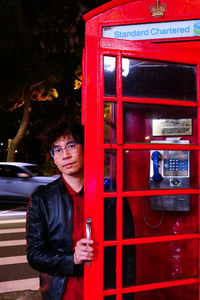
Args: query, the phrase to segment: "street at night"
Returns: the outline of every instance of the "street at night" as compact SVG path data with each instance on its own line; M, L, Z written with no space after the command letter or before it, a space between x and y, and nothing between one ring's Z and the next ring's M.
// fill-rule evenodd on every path
M17 291L38 290L39 284L38 273L32 269L30 267L27 262L26 255L25 227L26 215L26 205L21 206L12 204L2 204L1 202L0 207L0 298L3 297L4 293L9 293Z

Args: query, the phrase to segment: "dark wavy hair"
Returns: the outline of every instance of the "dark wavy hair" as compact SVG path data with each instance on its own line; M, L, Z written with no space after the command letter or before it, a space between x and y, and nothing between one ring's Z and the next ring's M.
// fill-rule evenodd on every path
M64 116L65 117L60 117L59 119L55 120L45 128L44 132L42 135L43 144L45 149L45 151L49 151L52 147L53 145L60 137L72 135L72 136L77 143L79 143L84 146L84 127L79 123L75 123Z

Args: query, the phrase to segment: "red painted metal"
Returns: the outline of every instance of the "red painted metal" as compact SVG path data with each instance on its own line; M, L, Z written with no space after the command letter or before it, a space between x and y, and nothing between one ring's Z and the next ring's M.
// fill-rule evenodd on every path
M124 197L129 197L138 196L136 197L143 196L159 195L163 195L186 194L191 194L191 195L195 194L199 194L199 189L185 189L167 190L164 189L160 190L141 190L135 191L137 190L131 191L124 191L123 194ZM117 193L108 192L104 194L105 199L106 198L111 198L120 196L120 193L116 192Z
M172 281L162 282L164 283L149 284L137 286L132 287L128 288L124 288L123 291L125 293L132 292L136 292L152 290L157 289L163 288L176 286L189 285L197 283L199 284L200 283L200 279L198 278L193 278L189 279L179 280ZM111 295L116 294L120 291L118 290L109 290L104 292L104 295Z
M135 300L157 300L162 298L151 298L151 291L157 290L162 289L185 286L194 293L193 300L200 300L200 288L196 289L200 282L200 243L198 250L190 249L188 254L192 257L194 261L198 261L198 276L191 278L184 278L143 284L139 283L129 288L122 287L122 251L123 245L149 245L157 243L171 243L185 241L200 241L200 221L198 225L198 232L170 234L155 236L144 236L131 239L123 239L122 228L123 198L136 199L138 203L142 201L143 197L165 195L189 194L195 197L195 206L197 197L199 202L200 170L199 166L200 160L200 77L199 73L200 55L200 46L199 37L187 38L178 38L170 40L143 41L139 42L102 38L102 26L164 22L180 20L200 19L200 11L199 0L162 0L168 5L164 17L153 18L149 10L149 5L157 2L153 0L114 0L103 5L90 12L83 17L86 22L85 47L83 54L83 84L82 121L85 127L85 217L92 217L92 236L94 240L95 260L90 266L85 266L84 277L84 300L102 300L110 295L116 295L116 300L121 300L124 293L135 293ZM122 97L122 57L127 57L152 60L165 61L197 65L197 101L144 98ZM136 188L127 192L124 188L124 177L128 181L134 180L134 176L127 178L124 173L124 150L136 151L165 150L187 150L196 152L198 160L193 160L193 164L196 163L197 185L190 188L155 190ZM123 103L130 103L146 105L148 110L148 104L161 105L174 107L191 108L197 111L197 119L193 125L197 133L198 139L191 137L191 144L176 145L172 144L124 143ZM116 289L103 290L103 279L104 247L116 246ZM104 241L104 198L117 198L116 241ZM116 102L117 110L116 120L117 134L117 144L104 144L104 102ZM117 166L116 191L110 192L104 192L104 150L117 150ZM116 57L117 64L116 77L116 96L104 97L104 55ZM179 290L175 299L191 299L184 296L183 291ZM154 273L151 267L146 265L146 273ZM140 298L142 292L149 292L148 297ZM174 225L169 217L169 228ZM139 215L140 205L134 214ZM198 214L200 217L200 205L198 205ZM141 171L141 181L145 177ZM132 203L132 209L138 207ZM141 270L137 275L141 278ZM138 229L140 225L136 224Z
M84 102L86 89L85 90L86 80L86 76L83 76L82 81L82 97L81 108L82 112L81 117L81 123L84 124L85 122L85 106ZM85 74L85 62L86 64L85 55L85 49L83 49L82 54L82 73Z
M162 102L162 105L180 106L193 107L198 107L200 106L199 102L181 101L183 100L177 101L179 100L160 99L144 98L139 98L131 97L133 98L124 97L121 100L122 103L132 103L134 100L134 103L138 103L155 104L161 104ZM105 102L118 102L120 98L116 97L105 97L103 98Z
M168 150L166 149L173 150L200 150L200 146L196 145L192 145L184 144L183 145L177 144L161 144L157 143L159 144L125 144L117 145L111 144L113 145L105 144L105 149L126 149L134 150L138 149L142 150L142 149L163 150Z
M104 12L104 20L108 22L117 21L117 24L127 22L128 16L134 21L136 20L132 17L135 15L136 16L144 17L143 12L144 12L143 8L144 4L147 11L145 15L152 21L153 19L148 9L149 5L157 2L153 0L144 1L136 0L114 0L100 6L84 15L84 19L86 22L93 18L98 17L102 19L102 15ZM168 17L175 17L179 19L186 18L197 17L200 10L198 0L191 0L187 1L181 0L172 2L168 0L162 1L167 4L167 9L171 11L166 11ZM126 13L126 17L124 16L119 19L118 9L120 11L120 6L124 5L128 5L122 11ZM130 10L130 6L136 6L136 12ZM163 20L163 18L156 18L156 22L157 21ZM113 14L113 9L117 10L115 14ZM141 12L137 11L138 8L140 8ZM155 23L155 17L154 20Z
M125 245L130 245L135 244L133 245L141 244L145 244L162 242L173 241L183 240L198 239L200 238L200 234L198 233L196 234L194 234L170 235L155 237L139 238L119 240L117 241L107 241L103 243L103 246L115 246L120 244Z

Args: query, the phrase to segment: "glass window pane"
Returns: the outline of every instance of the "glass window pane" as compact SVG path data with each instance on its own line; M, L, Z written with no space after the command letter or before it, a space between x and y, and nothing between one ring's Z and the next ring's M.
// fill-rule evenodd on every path
M128 287L132 286L136 284L136 246L134 245L127 245L123 246L123 255L122 266L123 272L122 270L123 276L122 281L123 287Z
M136 263L137 261L136 270L136 284L146 284L160 282L183 279L192 278L198 278L199 261L198 254L199 249L198 240L181 240L158 243L146 244L140 244L136 245ZM123 247L123 257L127 256L126 255L127 248L130 248L129 253L134 251L133 245L127 245ZM130 286L125 280L123 287ZM126 269L123 267L123 278L125 275ZM134 276L132 274L132 281Z
M116 247L105 247L104 250L104 290L116 288Z
M112 144L116 143L116 103L106 102L104 104L104 142L107 143L112 143Z
M105 198L104 201L104 239L105 241L112 240L116 240L116 203L117 199L115 198Z
M116 191L116 150L105 150L104 157L104 191L107 192L112 191Z
M155 61L140 60L136 59L122 58L122 74L123 96L134 97L160 98L167 99L186 100L193 101L197 101L196 88L196 66L183 64Z
M133 293L128 293L130 294L126 294L122 295L122 300L134 300L135 298L135 294ZM150 300L150 299L149 298L149 300ZM153 299L152 298L152 300L153 300Z
M171 287L160 289L147 291L141 292L136 293L124 294L122 299L125 300L132 300L136 299L141 300L188 300L198 300L199 298L199 288L197 284L196 285L192 284L194 285L179 286L175 287ZM135 299L134 297L135 294Z
M116 96L116 57L106 56L104 56L104 95L107 96Z
M123 239L134 238L135 236L135 230L134 217L132 213L132 204L130 200L129 202L127 198L124 198L123 201Z
M104 296L104 300L116 300L116 295L112 295L110 296Z
M197 136L198 132L197 121L197 109L191 107L171 106L146 104L124 103L123 106L123 127L124 143L140 143L164 140L168 138L177 137L181 137L181 140L188 140L190 143L197 144L198 141Z
M179 211L172 206L173 200L176 204L176 196L180 197L184 197L186 195L167 195L172 200L164 199L167 203L160 203L160 196L134 197L124 198L123 205L123 239L149 237L180 234L199 233L199 206L198 195L189 195L189 210L185 212L181 206ZM156 206L160 206L163 205L163 207L159 207L158 211ZM152 206L152 197L154 201Z
M124 150L123 169L123 181L124 190L141 190L152 189L150 190L159 189L174 189L198 187L198 151L182 151L160 150Z

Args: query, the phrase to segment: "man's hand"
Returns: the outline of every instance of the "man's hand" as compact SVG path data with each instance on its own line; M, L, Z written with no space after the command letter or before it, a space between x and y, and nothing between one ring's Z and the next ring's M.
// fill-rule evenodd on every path
M94 241L84 238L80 240L79 240L76 245L75 249L74 258L74 264L80 264L84 262L85 261L92 261L94 258L93 248L89 245L92 245Z

